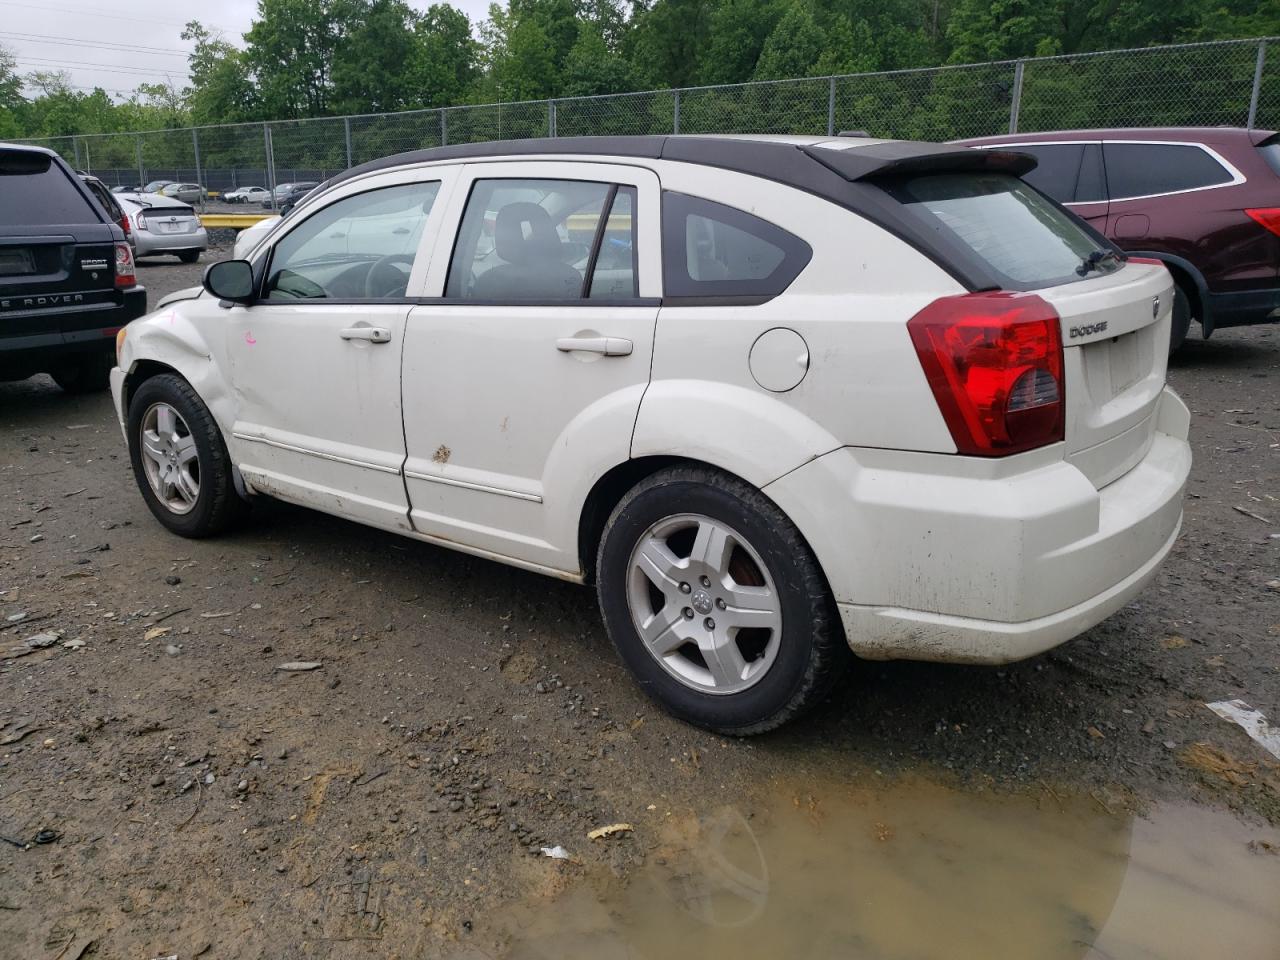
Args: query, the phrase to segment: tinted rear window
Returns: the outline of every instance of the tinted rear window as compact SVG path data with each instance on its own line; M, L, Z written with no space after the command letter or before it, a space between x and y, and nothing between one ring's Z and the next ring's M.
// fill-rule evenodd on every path
M1075 218L1061 210L1018 178L1007 174L954 173L907 178L886 184L886 188L915 216L966 246L991 269L1005 288L1019 290L1035 289L1083 279L1077 270L1088 256L1099 249L1099 244ZM1105 261L1102 270L1115 270L1114 261Z
M1012 150L1034 156L1038 162L1035 168L1023 176L1026 181L1060 202L1073 201L1084 148L1084 144L1038 144L1034 145L1016 145Z
M1197 145L1141 143L1105 143L1104 150L1107 179L1111 199L1116 200L1202 188L1232 182L1233 176L1217 159Z
M675 192L662 192L664 293L670 298L708 298L767 299L782 293L810 261L813 252L805 241L775 225L736 208Z
M101 218L59 165L45 154L22 151L0 150L0 226L17 226L101 223Z

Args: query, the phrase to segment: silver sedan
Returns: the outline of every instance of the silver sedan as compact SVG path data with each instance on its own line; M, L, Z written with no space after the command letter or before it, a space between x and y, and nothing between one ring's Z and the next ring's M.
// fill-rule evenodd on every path
M172 254L187 264L197 262L201 252L208 248L208 234L192 207L171 198L155 194L127 194L116 196L131 223L137 257Z

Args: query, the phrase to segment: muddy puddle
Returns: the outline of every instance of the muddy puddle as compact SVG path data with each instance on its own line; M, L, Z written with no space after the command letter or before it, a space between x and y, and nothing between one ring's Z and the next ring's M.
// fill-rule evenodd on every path
M682 958L908 960L1280 960L1280 832L1195 806L1156 806L1141 816L1106 809L1097 798L1000 798L912 782L887 789L779 790L766 802L748 807L725 804L692 816L657 813L626 842L644 844L647 863L625 886L584 877L559 896L516 905L492 920L505 934L497 951L465 954L523 960L678 960Z

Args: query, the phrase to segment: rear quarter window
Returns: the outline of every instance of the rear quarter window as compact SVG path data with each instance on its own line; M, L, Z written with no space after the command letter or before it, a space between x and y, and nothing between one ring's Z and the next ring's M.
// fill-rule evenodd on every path
M705 300L764 301L782 293L812 259L812 249L804 240L769 222L738 209L694 196L668 191L662 194L662 214L664 298Z
M1116 200L1171 193L1231 183L1235 177L1219 160L1198 145L1189 144L1125 143L1104 143L1105 165L1110 198Z
M1006 289L1021 290L1037 289L1082 279L1091 271L1078 272L1085 260L1097 251L1110 252L1075 217L1059 208L1020 179L1009 174L964 172L901 178L882 184L912 216L964 246L988 267ZM1108 260L1099 265L1104 272L1116 269L1116 261Z
M101 223L101 218L62 167L46 154L24 151L0 150L0 226L18 226Z

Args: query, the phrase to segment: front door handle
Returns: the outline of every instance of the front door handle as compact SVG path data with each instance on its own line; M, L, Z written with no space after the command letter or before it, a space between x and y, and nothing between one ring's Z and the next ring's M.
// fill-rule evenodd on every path
M358 326L340 330L340 337L345 340L361 340L376 343L385 343L391 341L391 331L385 328L370 326Z
M629 356L633 351L633 343L629 339L609 337L569 337L556 340L556 348L562 352L586 352L599 354L605 356Z

